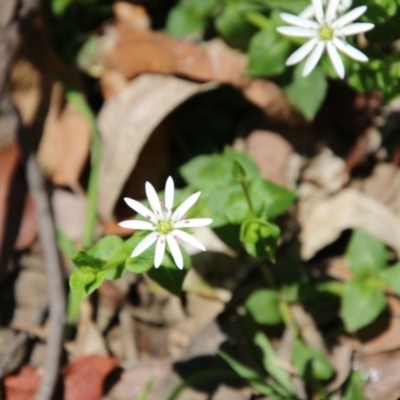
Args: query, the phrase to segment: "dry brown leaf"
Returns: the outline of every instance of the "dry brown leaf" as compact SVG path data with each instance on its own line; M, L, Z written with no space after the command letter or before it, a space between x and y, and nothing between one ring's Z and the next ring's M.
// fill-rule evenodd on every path
M333 380L329 384L329 391L335 391L341 387L348 377L351 370L352 359L353 351L353 347L351 341L347 338L341 336L330 352L331 354L330 358L333 365L335 369L336 374Z
M94 356L93 355L80 358L67 365L62 372L64 379L64 393L63 400L100 400L112 382L107 382L107 378L111 376L109 375L118 368L118 364L115 358ZM118 377L115 375L114 380Z
M311 259L317 252L333 242L340 236L341 232L347 229L361 229L374 236L381 241L395 250L398 256L400 255L400 219L386 206L358 191L353 189L345 189L338 194L333 196L318 204L305 221L303 227L300 238L302 243L301 256L305 259Z
M40 385L42 378L40 374L33 367L29 366L23 366L18 374L9 376L5 378L4 384L6 391L6 398L9 400L34 400L37 391Z
M395 351L369 355L356 355L353 362L353 367L358 370L367 372L369 379L364 388L364 392L368 400L378 400L397 399L400 395L400 350Z
M31 198L27 194L27 190L23 170L20 164L20 150L16 143L12 142L0 149L0 206L1 204L0 213L0 253L2 262L6 262L9 252L14 248L20 250L29 247L37 236L37 227L35 214Z
M115 204L127 179L134 167L141 151L153 131L166 116L180 104L193 95L215 88L215 84L200 84L186 81L178 78L158 75L144 74L130 83L122 92L107 101L100 112L98 121L102 139L103 148L100 169L99 211L101 216L105 220L111 220ZM153 157L150 162L157 163Z
M280 135L271 131L254 130L247 138L247 152L253 157L261 172L263 178L284 186L287 186L288 182L288 164L290 155L293 151L293 147Z
M99 54L93 58L93 54L82 54L82 59L86 60L86 65L81 66L89 72L94 71L99 77L104 69L116 69L129 79L144 73L156 73L181 76L198 81L215 81L232 85L240 89L249 100L262 109L270 119L288 125L294 125L305 124L305 120L301 115L291 104L279 86L272 82L261 79L254 79L246 76L245 71L248 61L246 55L230 48L218 39L206 43L196 44L171 38L162 33L149 30L135 29L124 21L118 21L115 25L107 27L99 42Z
M113 11L119 23L124 23L133 28L136 29L146 30L150 28L151 22L145 8L141 6L132 4L124 1L117 1L112 4Z
M10 23L12 19L17 6L18 2L17 0L0 0L0 11L1 9L0 18L0 29L4 28Z
M62 110L61 106L63 93L62 88L60 83L57 82L53 84L49 111L45 121L43 136L41 140L38 152L38 159L40 163L45 169L47 174L55 185L68 186L78 192L82 192L79 185L79 178L88 156L90 145L91 128L89 123L73 103L68 102Z

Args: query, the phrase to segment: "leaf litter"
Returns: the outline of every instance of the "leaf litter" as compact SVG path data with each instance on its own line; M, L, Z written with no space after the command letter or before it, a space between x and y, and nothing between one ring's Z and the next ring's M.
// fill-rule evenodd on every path
M100 220L95 235L100 238L105 229L123 237L128 232L115 229L116 209L123 194L140 192L143 182L154 176L160 187L174 159L176 142L168 117L191 97L217 92L222 85L230 85L238 90L252 107L233 130L232 137L244 139L243 152L250 155L266 179L295 190L299 199L282 224L300 244L300 263L320 277L326 273L340 282L352 280L353 276L341 250L341 241L348 230L361 229L383 242L389 248L391 260L400 256L399 181L399 166L385 156L378 126L367 134L358 136L346 149L346 155L339 156L331 151L338 139L327 133L319 143L309 132L312 128L292 106L276 83L262 79L245 77L248 58L219 40L197 43L173 39L159 31L152 30L150 17L142 7L119 2L114 4L115 22L106 22L102 33L95 38L97 49L94 55L81 53L81 67L98 78L103 101L96 120L102 141L97 212ZM65 343L67 362L60 375L64 385L63 399L94 399L124 400L137 395L151 381L149 399L159 399L180 384L192 362L215 355L219 348L232 341L238 345L233 353L255 368L257 363L245 354L249 347L240 319L244 311L234 303L237 294L244 297L259 279L254 264L207 232L203 232L215 254L193 257L194 268L185 279L183 300L175 298L147 277L126 275L116 281L103 283L94 302L81 303L76 335ZM65 101L63 85L45 72L59 69L52 55L44 68L36 68L34 63L19 60L20 71L14 72L14 100L26 125L36 124L39 160L52 187L51 195L57 224L75 244L81 241L87 204L85 195L92 126L74 104ZM17 218L7 208L16 204L9 196L20 165L19 150L15 143L4 144L0 139L0 173L2 202L0 212L2 253L6 249L6 265L17 257L18 267L8 265L15 282L9 283L15 296L14 317L7 325L14 330L29 329L36 352L24 347L12 369L20 371L6 377L4 384L9 399L31 398L40 384L43 361L40 341L47 338L45 326L28 327L27 320L46 295L41 252L36 240L36 221L24 182ZM369 378L365 391L367 398L375 400L399 396L400 392L396 373L400 343L398 339L399 301L393 290L386 288L389 306L371 325L352 334L345 333L335 318L328 323L314 310L293 305L292 310L301 337L310 348L318 349L334 366L336 374L327 387L333 391L339 390L354 369L366 371ZM235 387L225 382L210 392L201 387L185 388L181 399L249 399L253 390L249 386ZM290 353L294 340L266 327L286 369L296 381ZM379 102L374 96L357 98L366 118L371 120ZM11 216L20 220L20 229L13 233L13 244L7 221ZM4 25L14 11L11 2L0 22ZM308 131L300 141L292 136L293 129ZM371 166L369 173L359 176L353 171ZM13 339L12 335L0 345L1 354ZM297 382L299 396L304 395L303 382ZM47 98L48 106L44 113L42 101ZM280 251L289 252L284 241ZM27 71L28 85L21 78ZM336 328L329 331L329 323Z

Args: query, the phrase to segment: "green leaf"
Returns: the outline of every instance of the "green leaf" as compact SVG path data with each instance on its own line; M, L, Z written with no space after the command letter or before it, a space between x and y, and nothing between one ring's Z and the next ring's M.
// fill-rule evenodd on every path
M277 242L280 233L280 229L277 225L258 219L251 217L242 222L240 233L240 240L244 245L247 252L254 257L263 258L273 262L275 261L275 254Z
M275 26L271 24L271 27L262 30L252 37L249 48L249 63L246 73L251 76L256 76L267 77L280 74L286 70L285 63L291 46L287 38L284 37L277 32Z
M250 194L257 212L263 211L263 214L269 218L274 218L286 212L288 209L294 202L296 198L296 193L281 186L275 184L271 182L260 179L255 179L250 186Z
M271 9L275 9L282 10L290 12L294 14L298 14L306 8L310 3L308 0L258 0L259 2L260 3Z
M228 193L228 197L226 201L225 207L225 213L229 222L233 224L241 224L247 216L249 212L249 207L242 189L237 187L237 192Z
M373 276L383 269L386 264L387 256L387 252L383 243L367 233L363 231L357 230L353 234L346 250L346 257L349 263L349 267L354 275L359 278Z
M146 272L154 267L155 247L154 245L147 249L138 256L134 258L128 257L125 263L125 268L129 271L138 274ZM143 238L143 235L139 233L136 233L124 243L124 247L126 251L130 254L138 244Z
M177 6L172 9L168 16L166 26L166 30L169 35L176 38L183 38L188 37L195 34L202 33L206 26L207 20L203 15L199 15L193 12L193 10L187 7L182 4Z
M366 378L361 373L356 371L352 371L349 378L345 388L343 400L367 400L363 392L363 388L366 382Z
M94 256L88 251L84 250L80 250L73 256L72 260L74 263L78 268L85 267L90 267L94 269L101 269L106 263L106 261L98 258Z
M396 294L400 295L400 263L398 263L394 265L386 268L382 270L379 274L380 278L384 280L396 293Z
M247 309L257 323L274 325L282 322L282 317L279 308L279 294L276 290L270 289L261 289L252 293L246 300L245 305Z
M111 235L110 236L106 236L101 239L90 249L90 253L95 257L107 261L116 256L120 252L124 251L124 241L120 237Z
M228 4L228 6L224 8L221 14L216 18L215 25L218 31L231 47L246 48L249 41L256 31L256 30L246 19L244 13L240 11L240 9L232 4Z
M184 249L180 247L183 257L184 263L184 267L182 270L178 269L171 256L167 251L162 264L159 268L153 268L147 271L148 276L158 284L165 289L177 296L180 296L182 292L182 287L184 279L191 265L191 258Z
M249 382L249 384L266 396L271 396L272 399L275 399L276 393L265 381L265 378L261 376L255 371L246 366L233 358L224 352L220 350L218 353L227 363L240 377Z
M100 286L103 281L105 277L105 271L96 271L88 267L84 267L81 269L76 269L71 275L69 280L69 284L71 289L78 298L84 298L90 294Z
M294 391L290 375L281 367L276 357L272 346L267 336L262 332L258 331L254 338L254 343L259 347L263 354L262 361L265 369L282 387L289 395L293 395Z
M312 120L314 118L326 96L328 86L326 78L322 68L318 66L306 77L302 77L303 64L301 63L294 68L293 79L288 85L284 86L284 90L290 101L308 120Z
M297 339L294 343L293 348L293 362L297 369L299 374L308 382L312 382L316 380L328 380L334 375L335 371L329 359L320 351L314 348L308 347L304 343Z
M345 285L342 296L342 313L345 326L347 330L351 332L359 329L369 324L377 318L385 308L387 303L386 296L377 288L364 281L356 281L347 282Z

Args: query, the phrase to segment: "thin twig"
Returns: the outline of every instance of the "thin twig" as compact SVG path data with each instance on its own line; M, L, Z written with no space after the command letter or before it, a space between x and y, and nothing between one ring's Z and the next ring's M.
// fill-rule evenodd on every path
M58 252L56 235L49 200L46 191L44 180L35 157L31 152L27 159L26 168L28 185L33 197L38 223L39 237L43 249L44 261L47 272L50 302L49 305L49 337L47 343L45 365L45 373L37 396L37 400L50 400L53 393L57 378L62 347L63 330L65 321L65 302L63 281L60 258Z
M14 341L6 354L1 358L0 363L0 378L2 378L6 371L7 367L19 349L25 342L29 336L29 332L20 332ZM48 302L46 301L35 313L30 321L30 323L35 325L40 324L48 307Z

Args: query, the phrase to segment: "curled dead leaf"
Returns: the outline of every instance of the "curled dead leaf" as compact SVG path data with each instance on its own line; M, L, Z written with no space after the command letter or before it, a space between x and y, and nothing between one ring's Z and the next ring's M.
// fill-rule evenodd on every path
M339 193L325 200L318 204L305 221L303 227L301 234L302 247L301 252L303 259L310 259L319 251L339 238L341 232L347 229L361 229L374 236L390 247L400 256L400 218L395 215L390 209L381 203L354 189L345 189Z
M100 215L105 221L112 218L114 206L129 175L135 166L140 153L153 131L166 116L179 105L193 95L215 88L215 84L202 84L190 82L175 77L147 74L143 74L132 82L116 96L109 99L104 105L100 112L98 120L102 141L103 149L100 167L99 209Z

